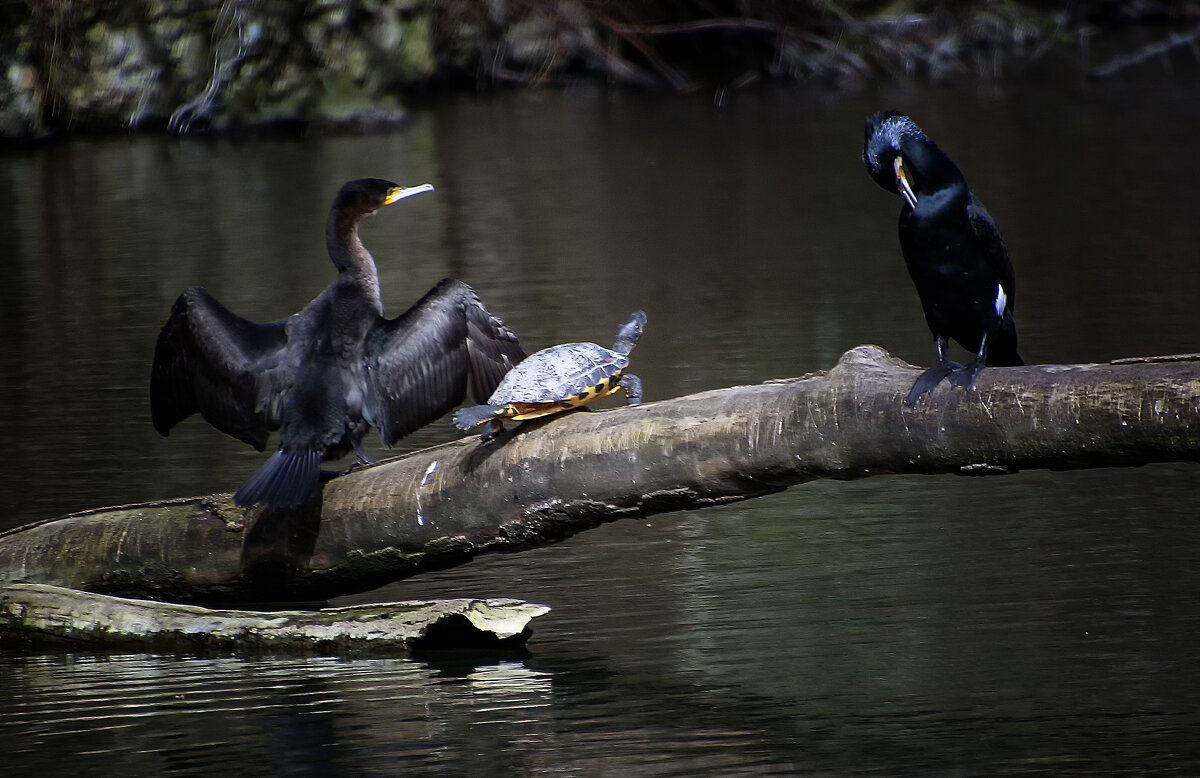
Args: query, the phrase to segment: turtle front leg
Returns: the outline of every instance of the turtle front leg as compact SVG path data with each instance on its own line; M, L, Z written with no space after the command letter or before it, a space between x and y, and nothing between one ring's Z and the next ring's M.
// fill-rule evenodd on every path
M635 375L629 374L625 374L620 378L619 386L625 389L628 399L628 405L637 405L641 403L643 395L643 389L641 379Z
M502 430L502 421L498 418L493 418L487 421L483 432L480 436L481 442L486 443L494 439L497 434Z

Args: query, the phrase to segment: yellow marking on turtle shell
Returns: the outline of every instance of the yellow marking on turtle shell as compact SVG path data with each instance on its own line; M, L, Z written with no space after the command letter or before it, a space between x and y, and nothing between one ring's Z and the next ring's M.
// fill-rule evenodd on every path
M561 400L536 403L510 403L500 415L504 418L520 421L537 418L585 405L593 400L611 395L619 389L614 383L621 376L618 374L604 378L594 386L588 388L581 393L569 396Z
M520 402L509 404L506 408L506 416L515 421L527 420L559 412L562 408L553 402L534 403Z

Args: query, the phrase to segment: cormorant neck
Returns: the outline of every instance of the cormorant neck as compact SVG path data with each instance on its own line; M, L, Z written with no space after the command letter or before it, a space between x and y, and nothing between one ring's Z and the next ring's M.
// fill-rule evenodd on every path
M380 315L383 311L377 268L371 255L361 241L358 234L358 226L366 214L347 215L336 210L331 214L327 224L326 235L327 248L330 258L338 270L338 280L336 285L345 288L346 283L356 290L352 295L369 300Z
M331 214L327 223L326 234L327 249L331 260L340 273L364 274L374 277L377 275L374 260L363 244L358 234L358 226L364 218L364 214L348 214L335 209Z
M969 197L969 190L964 177L956 165L933 141L922 135L918 136L909 135L901 139L899 151L906 167L912 174L912 184L919 200L924 197L939 194L943 197Z

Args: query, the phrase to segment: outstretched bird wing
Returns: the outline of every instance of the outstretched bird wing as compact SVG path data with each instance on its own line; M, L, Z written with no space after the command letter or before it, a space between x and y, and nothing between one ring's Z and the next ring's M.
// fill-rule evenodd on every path
M365 346L366 372L366 410L369 421L379 428L384 444L390 447L403 437L461 404L469 389L478 402L485 402L506 372L524 357L515 334L486 310L471 287L455 279L444 279L407 312L395 319L381 319L368 334Z
M217 429L260 450L265 448L270 431L278 426L263 407L260 373L275 366L286 345L286 325L284 321L262 324L251 322L232 313L202 287L191 287L177 299L156 343L150 390L152 421L159 433L165 436L175 424L196 412Z
M982 250L982 257L1003 287L1007 300L1007 307L1011 310L1015 309L1016 290L1013 266L1003 239L994 221L979 199L972 193L967 208L969 222Z

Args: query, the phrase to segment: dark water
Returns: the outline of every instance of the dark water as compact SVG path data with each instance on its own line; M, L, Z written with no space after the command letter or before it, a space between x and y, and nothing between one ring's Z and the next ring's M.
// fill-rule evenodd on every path
M154 338L178 292L201 282L236 311L266 321L299 309L332 277L321 239L326 208L341 182L368 174L438 189L384 211L363 230L394 313L446 274L469 280L532 348L575 338L607 341L630 310L644 307L651 323L633 358L650 400L826 368L851 346L874 342L913 362L928 363L931 343L895 243L897 203L868 180L858 160L863 115L886 106L905 107L958 162L1004 231L1017 268L1022 353L1033 362L1076 362L1200 350L1200 235L1194 129L1200 122L1198 81L1046 83L977 90L896 88L851 95L761 91L715 102L573 91L458 99L416 115L409 133L374 138L240 142L137 139L78 141L0 157L0 234L9 278L0 289L0 442L6 449L0 528L100 505L234 489L263 458L193 420L162 440L149 427L146 385ZM547 548L404 582L345 602L435 596L513 596L550 604L521 659L208 658L98 653L0 653L0 768L6 774L468 775L1053 774L1195 774L1200 768L1200 500L1196 465L1163 465L1129 470L1024 473L1004 478L896 477L809 485L737 506L616 523ZM403 442L408 450L455 437L444 421Z

